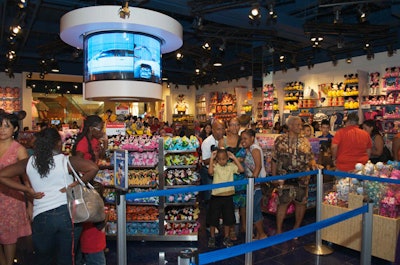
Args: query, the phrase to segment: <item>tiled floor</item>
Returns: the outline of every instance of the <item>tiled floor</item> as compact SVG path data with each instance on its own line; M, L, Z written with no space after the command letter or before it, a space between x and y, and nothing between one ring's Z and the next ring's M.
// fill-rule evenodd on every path
M288 264L305 265L356 265L360 264L360 253L352 250L335 245L331 245L334 251L331 255L321 256L312 254L304 250L304 245L315 243L314 234L310 234L299 238L298 240L291 240L278 245L257 251L253 255L254 265L262 264L275 265L284 265ZM159 253L164 251L165 255L166 264L170 265L174 265L178 264L178 258L180 251L190 248L197 248L201 254L210 251L207 247L208 233L203 227L199 233L199 242L147 242L127 241L127 265L155 265L159 264ZM107 242L109 250L107 254L107 265L114 265L118 264L116 244L115 240ZM23 250L20 247L19 252L20 254L18 264L25 265L37 265L31 263L32 258L28 248ZM270 235L274 235L275 220L274 216L266 215L264 219L265 229ZM244 255L211 264L230 265L244 265ZM315 214L310 210L305 217L304 224L315 223ZM390 265L390 262L372 257L372 265ZM290 229L293 224L293 218L287 218L285 221L285 229ZM234 243L238 244L244 242L244 234ZM217 242L222 240L217 237Z

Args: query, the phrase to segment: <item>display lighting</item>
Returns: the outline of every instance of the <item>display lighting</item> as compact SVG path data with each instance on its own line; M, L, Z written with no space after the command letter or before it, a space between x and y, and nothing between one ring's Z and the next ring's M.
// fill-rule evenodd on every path
M200 73L200 69L196 68L195 71L195 72L198 76Z
M32 78L32 72L30 72L25 76L28 78Z
M119 14L120 18L125 19L130 17L129 2L130 1L125 1L125 2L122 6L119 11Z
M352 59L353 58L349 57L346 59L346 63L350 64L351 62L352 64Z
M279 60L282 64L285 60L285 57L286 56L282 55L279 57Z

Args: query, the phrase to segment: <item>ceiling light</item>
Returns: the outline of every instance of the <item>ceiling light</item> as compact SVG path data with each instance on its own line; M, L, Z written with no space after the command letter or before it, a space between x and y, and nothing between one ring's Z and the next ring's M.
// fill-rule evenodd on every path
M223 64L219 61L215 61L217 62L214 62L213 66L217 67L221 67L222 65Z
M60 72L59 66L57 61L53 58L51 58L50 61L50 68L51 72Z
M350 64L351 62L352 64L352 59L353 58L349 57L346 59L346 63Z
M259 25L260 23L261 15L258 2L252 5L252 9L250 11L248 16L250 24L252 24L256 23L256 25Z
M130 1L125 1L125 4L120 8L119 13L120 18L125 19L130 17L129 2Z
M211 48L210 44L207 42L205 42L202 46L203 49L206 50L210 50Z
M181 52L177 52L176 54L176 58L178 61L182 59L183 59L184 56L183 55Z
M22 9L26 7L27 5L27 1L25 0L20 0L17 5L18 5L18 7Z
M25 76L28 78L32 78L32 72L30 72Z
M270 20L274 21L275 23L277 18L277 13L275 13L273 4L271 4L270 3L268 12L270 19Z
M219 49L222 53L225 49L226 47L226 42L224 39L222 43L219 47Z
M162 81L168 81L168 78L166 77L162 77Z
M195 72L198 76L200 73L200 69L196 68L195 71Z
M285 60L285 57L286 56L282 55L279 57L279 60L282 64Z
M6 58L10 61L14 60L16 57L16 52L14 50L10 50L6 55Z
M364 7L359 7L358 9L359 17L358 17L360 22L363 23L367 21L367 16L366 11L362 8Z
M19 25L15 25L17 26L12 26L11 28L11 32L15 37L19 32L20 34L21 28L21 26Z

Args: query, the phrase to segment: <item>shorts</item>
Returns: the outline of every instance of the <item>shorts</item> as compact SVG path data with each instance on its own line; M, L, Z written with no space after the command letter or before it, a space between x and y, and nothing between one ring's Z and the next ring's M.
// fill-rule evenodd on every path
M243 191L239 192L237 192L234 196L233 194L233 199L234 207L237 208L245 208L246 206L246 192L241 192Z
M303 204L307 203L307 195L308 185L302 184L298 184L292 183L292 184L277 188L278 194L278 200L279 204L288 204L293 201L297 203L299 203Z
M223 221L223 225L228 226L234 225L236 223L236 219L234 213L233 196L211 196L211 198L209 202L209 207L207 211L207 223L208 225L217 227L220 223L219 222L220 217L222 216Z

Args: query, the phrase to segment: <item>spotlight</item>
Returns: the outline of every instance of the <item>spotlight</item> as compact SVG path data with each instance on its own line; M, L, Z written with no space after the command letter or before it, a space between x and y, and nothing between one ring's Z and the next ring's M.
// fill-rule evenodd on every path
M195 72L198 76L200 73L200 69L196 68L195 71Z
M270 18L272 21L276 21L277 17L277 14L275 13L273 4L270 4L268 13L270 17Z
M317 36L319 35L315 36L312 36L310 39L311 42L313 42L313 47L319 47L320 43L325 39L321 36Z
M213 66L217 67L221 67L222 66L222 62L221 62L218 60L216 60L213 64Z
M45 73L41 72L39 76L41 78L39 79L44 79L45 77Z
M248 16L250 24L254 24L254 21L258 26L260 23L261 15L258 2L257 4L256 2L254 5L253 3L252 9L250 11Z
M16 56L16 54L14 50L10 50L6 55L6 58L10 61L11 61L15 60Z
M51 58L50 61L50 68L51 72L58 72L56 73L60 72L59 66L57 61L53 58Z
M367 60L371 60L374 59L374 53L372 51L368 51L367 56Z
M11 34L14 36L18 35L19 32L20 34L21 29L22 29L20 25L15 25L17 26L11 26L10 31L11 29Z
M25 76L28 78L32 78L32 72L30 72Z
M206 50L211 50L211 47L209 43L207 42L205 42L202 46L203 49Z
M367 21L367 14L365 10L361 7L358 8L359 17L358 17L360 22L363 23Z
M26 0L20 0L17 5L18 5L18 7L22 9L28 6L26 5L28 4Z
M219 47L219 49L222 53L225 49L226 47L226 42L224 39L222 43Z
M178 61L182 60L184 56L181 52L177 52L176 54L176 58Z
M125 1L125 2L124 6L123 4L119 11L119 15L121 19L125 19L130 17L129 2L130 1Z
M352 64L352 59L353 58L349 57L346 59L346 63L350 64L351 62Z
M286 56L282 55L279 57L279 60L282 64L285 60L285 57Z

